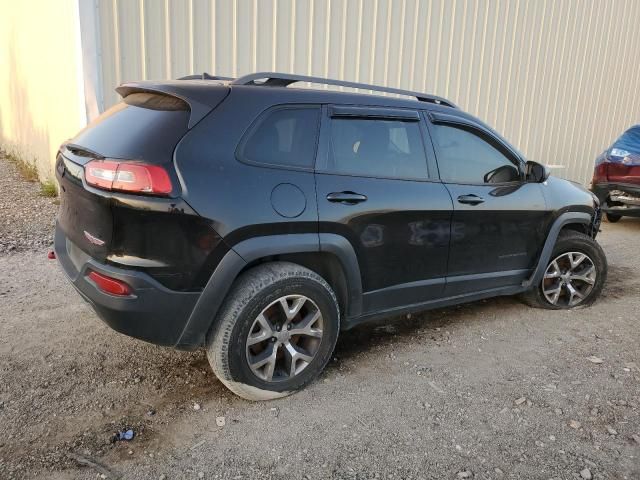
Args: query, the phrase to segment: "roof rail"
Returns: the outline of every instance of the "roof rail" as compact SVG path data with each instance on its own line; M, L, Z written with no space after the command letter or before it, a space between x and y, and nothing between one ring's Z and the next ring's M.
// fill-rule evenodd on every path
M234 78L221 76L215 76L211 75L206 72L201 73L203 74L195 74L184 76L177 79L180 80L220 80L229 81L234 80Z
M361 83L309 76L270 72L259 72L240 77L230 82L231 85L257 85L275 87L285 87L297 82L305 82L330 85L360 89L403 95L413 97L420 101L427 102L457 108L455 104L448 100L437 96L406 90L389 87L385 87ZM258 83L255 81L264 79L264 82Z

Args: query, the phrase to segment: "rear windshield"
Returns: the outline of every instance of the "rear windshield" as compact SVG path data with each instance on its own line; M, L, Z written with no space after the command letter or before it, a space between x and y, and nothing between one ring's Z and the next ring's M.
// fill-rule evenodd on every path
M124 100L103 113L78 134L71 142L108 158L116 158L145 161L151 163L159 164L171 161L173 152L177 143L187 131L190 112L187 104L178 98L166 95L146 93L134 93L127 96Z
M613 145L613 147L621 149L626 150L633 153L640 153L640 126L636 126L629 129L624 133L622 135Z

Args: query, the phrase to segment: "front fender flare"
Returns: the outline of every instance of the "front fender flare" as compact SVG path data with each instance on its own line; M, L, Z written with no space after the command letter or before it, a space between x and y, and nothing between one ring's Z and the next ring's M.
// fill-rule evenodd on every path
M578 223L590 225L592 221L591 215L585 212L564 212L555 220L550 229L545 242L537 264L531 276L523 281L522 286L524 289L528 289L537 284L541 281L550 259L559 234L562 228L569 224Z

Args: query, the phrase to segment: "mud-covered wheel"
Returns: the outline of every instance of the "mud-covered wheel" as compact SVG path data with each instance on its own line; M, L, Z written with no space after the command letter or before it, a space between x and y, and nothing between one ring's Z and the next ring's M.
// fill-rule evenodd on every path
M535 307L551 309L565 309L591 305L600 294L606 280L607 272L607 262L604 252L598 243L587 235L575 231L567 230L560 233L550 259L540 283L522 296L523 300L528 304Z
M338 337L340 316L337 299L331 288L323 278L307 268L288 262L274 262L258 266L242 274L235 283L219 313L217 320L209 337L207 349L208 359L215 374L231 391L248 400L267 400L282 397L300 390L319 375L329 361Z
M606 213L605 215L608 222L611 223L615 223L619 221L622 217L621 215Z

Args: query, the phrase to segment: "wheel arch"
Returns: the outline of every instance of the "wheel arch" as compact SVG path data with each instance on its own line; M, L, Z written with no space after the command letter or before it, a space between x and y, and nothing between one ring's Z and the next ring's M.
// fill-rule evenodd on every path
M289 261L308 268L323 277L334 290L339 300L340 307L346 316L358 316L362 310L362 288L360 272L355 252L349 241L340 235L305 233L254 237L236 244L223 258L214 271L196 304L176 345L179 348L191 348L204 345L206 337L214 323L218 312L238 276L254 266L273 261Z
M588 235L589 235L589 222L579 222L571 221L568 223L564 224L560 230L559 235L562 231L569 230L574 231Z
M326 280L337 296L341 312L346 312L351 302L348 296L348 285L344 269L338 258L333 253L316 251L318 252L304 252L277 254L260 257L246 264L244 268L240 271L238 275L259 265L272 262L288 262L303 266L316 273Z
M580 212L570 211L563 213L557 217L551 226L548 233L537 263L531 276L524 280L522 284L523 289L527 289L540 282L544 273L546 267L551 258L552 252L558 237L562 230L572 230L587 234L592 221L592 215L586 212Z

